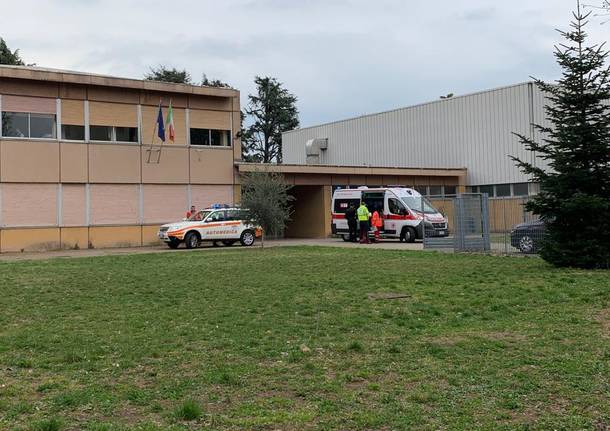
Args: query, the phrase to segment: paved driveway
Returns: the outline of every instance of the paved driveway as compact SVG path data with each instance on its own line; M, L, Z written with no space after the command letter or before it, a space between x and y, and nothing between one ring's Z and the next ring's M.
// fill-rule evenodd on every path
M211 251L226 248L225 246L214 247L206 243L205 245L196 250L188 250L182 247L177 250L172 250L162 244L154 246L126 248L92 249L70 250L64 250L40 252L7 253L0 254L0 261L39 260L54 258L86 257L131 254L156 253L177 253L207 251ZM356 243L346 243L342 239L330 238L328 239L293 239L269 240L265 242L265 247L296 246L315 246L338 247L370 249L411 250L423 250L422 243L401 243L398 241L389 240L374 244L363 245ZM260 246L260 240L257 244L249 249L254 249ZM245 248L237 245L232 248Z

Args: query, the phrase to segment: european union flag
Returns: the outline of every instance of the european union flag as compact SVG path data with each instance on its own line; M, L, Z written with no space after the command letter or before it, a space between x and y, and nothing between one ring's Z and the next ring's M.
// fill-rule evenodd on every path
M165 130L161 105L159 105L159 109L158 113L157 122L158 137L162 140L161 141L165 142Z

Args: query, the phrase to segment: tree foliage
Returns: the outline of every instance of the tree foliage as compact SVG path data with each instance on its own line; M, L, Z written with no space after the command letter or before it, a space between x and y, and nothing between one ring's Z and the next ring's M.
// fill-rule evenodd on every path
M145 79L148 80L164 82L185 84L224 88L232 88L229 84L217 79L208 79L207 75L203 74L201 83L193 82L190 74L186 69L180 70L173 68L169 68L163 65L156 67L151 67L149 73L145 74Z
M567 42L556 47L555 56L563 71L562 76L555 85L536 80L537 85L544 92L547 102L545 110L550 126L533 125L542 135L540 143L523 135L517 135L525 147L539 158L548 162L549 168L544 169L533 164L513 157L519 167L535 181L540 183L540 193L526 205L527 209L540 216L546 223L546 234L541 250L541 257L557 266L570 266L587 268L608 267L610 260L610 105L610 71L606 64L608 54L602 45L585 46L587 36L584 30L589 14L582 14L579 7L574 16L570 31L560 32Z
M255 76L256 94L248 96L248 104L244 111L246 117L250 124L246 129L242 129L243 159L249 161L267 163L275 162L282 163L282 152L281 133L299 127L298 112L296 105L297 98L281 85L283 84L272 77L261 77Z
M264 239L267 234L276 235L281 234L290 218L291 212L290 203L294 198L288 194L291 186L285 182L282 174L263 171L259 171L245 174L241 178L241 184L242 190L241 205L248 210L250 222L261 227L263 231L262 242L264 246Z
M154 68L152 66L149 73L145 74L145 79L147 80L173 83L188 84L192 83L190 74L184 69L183 70L179 70L175 68L168 68L164 65L160 65Z
M24 65L24 61L20 58L18 49L11 51L3 38L0 38L0 64L9 65Z
M222 88L230 88L232 87L228 84L218 79L208 79L207 75L203 74L202 80L200 85L203 86Z

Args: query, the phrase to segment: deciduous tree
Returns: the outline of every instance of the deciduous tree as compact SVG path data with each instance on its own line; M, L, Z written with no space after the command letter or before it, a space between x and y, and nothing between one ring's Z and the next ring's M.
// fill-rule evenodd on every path
M262 227L262 244L264 248L264 240L266 235L277 235L282 233L287 223L290 219L291 212L290 203L294 198L288 193L291 188L291 186L285 182L282 174L264 171L260 171L245 174L241 178L242 193L241 202L242 207L248 210L248 216L250 223Z

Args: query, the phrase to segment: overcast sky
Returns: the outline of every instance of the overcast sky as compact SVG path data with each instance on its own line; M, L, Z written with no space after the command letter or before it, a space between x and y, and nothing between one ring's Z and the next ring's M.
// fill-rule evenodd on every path
M242 105L253 88L254 75L269 75L277 78L299 98L298 106L302 125L306 126L433 100L450 92L461 94L526 81L530 75L553 81L559 74L552 53L553 45L561 40L554 28L566 29L577 0L193 0L45 0L2 1L0 12L0 34L12 48L20 48L24 60L43 66L137 78L141 78L150 65L161 64L189 69L194 80L200 80L203 73L230 83L242 91ZM588 29L592 41L599 42L610 39L610 23L600 26L601 18L594 18Z

